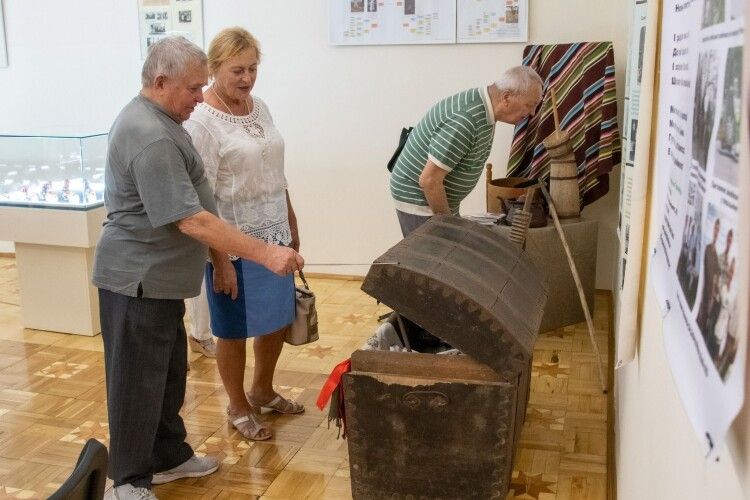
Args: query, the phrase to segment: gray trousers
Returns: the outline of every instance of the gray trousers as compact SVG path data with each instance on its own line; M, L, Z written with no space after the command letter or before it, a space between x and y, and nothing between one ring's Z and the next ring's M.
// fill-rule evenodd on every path
M432 216L425 216L415 215L396 210L397 215L402 232L402 235L405 237L410 233L429 220Z
M150 487L153 473L168 470L188 460L193 454L192 448L185 442L186 430L179 412L184 401L187 363L186 336L183 321L185 309L183 300L167 300L130 297L99 288L101 328L104 347L110 439L108 474L116 486L129 483L137 487Z

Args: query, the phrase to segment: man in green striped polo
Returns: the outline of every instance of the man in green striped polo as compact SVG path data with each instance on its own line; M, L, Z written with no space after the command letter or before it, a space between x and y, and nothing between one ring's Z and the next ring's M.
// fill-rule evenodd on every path
M475 188L491 149L496 121L515 124L534 114L542 98L542 80L534 70L524 65L507 69L498 81L486 87L473 88L444 99L432 107L412 131L391 173L390 188L404 237L435 214L458 214L460 202Z

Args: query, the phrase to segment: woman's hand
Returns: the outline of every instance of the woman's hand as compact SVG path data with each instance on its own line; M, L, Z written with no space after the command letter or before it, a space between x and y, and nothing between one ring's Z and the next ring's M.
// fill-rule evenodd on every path
M215 293L223 293L226 295L231 295L232 300L236 299L238 295L238 289L236 272L234 266L229 259L222 259L218 264L214 262L213 277L213 288Z

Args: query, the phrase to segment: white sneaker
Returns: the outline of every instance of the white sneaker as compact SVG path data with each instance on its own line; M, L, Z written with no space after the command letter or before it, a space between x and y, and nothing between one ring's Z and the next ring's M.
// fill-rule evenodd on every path
M104 496L104 500L158 500L156 496L149 489L141 487L135 487L131 484L125 484L120 486L111 488Z
M190 478L206 476L216 471L219 467L219 463L217 459L213 457L198 457L194 455L189 459L180 465L169 470L153 474L152 483L155 485L162 484L184 478Z
M197 339L189 335L189 343L191 351L198 353L210 358L216 358L216 345L212 336L207 339L203 340Z

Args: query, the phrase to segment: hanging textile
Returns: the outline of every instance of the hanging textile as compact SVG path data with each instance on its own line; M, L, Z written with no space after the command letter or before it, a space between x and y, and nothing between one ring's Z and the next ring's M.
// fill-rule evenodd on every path
M535 116L525 120L516 126L508 165L507 176L549 178L549 158L542 142L555 129L549 88L554 88L557 97L561 128L569 133L576 159L582 207L593 202L607 193L609 188L608 176L613 167L620 163L620 140L617 119L617 109L613 47L611 42L584 42L575 44L533 45L526 46L523 55L523 64L536 70L545 82L545 94L541 107Z

